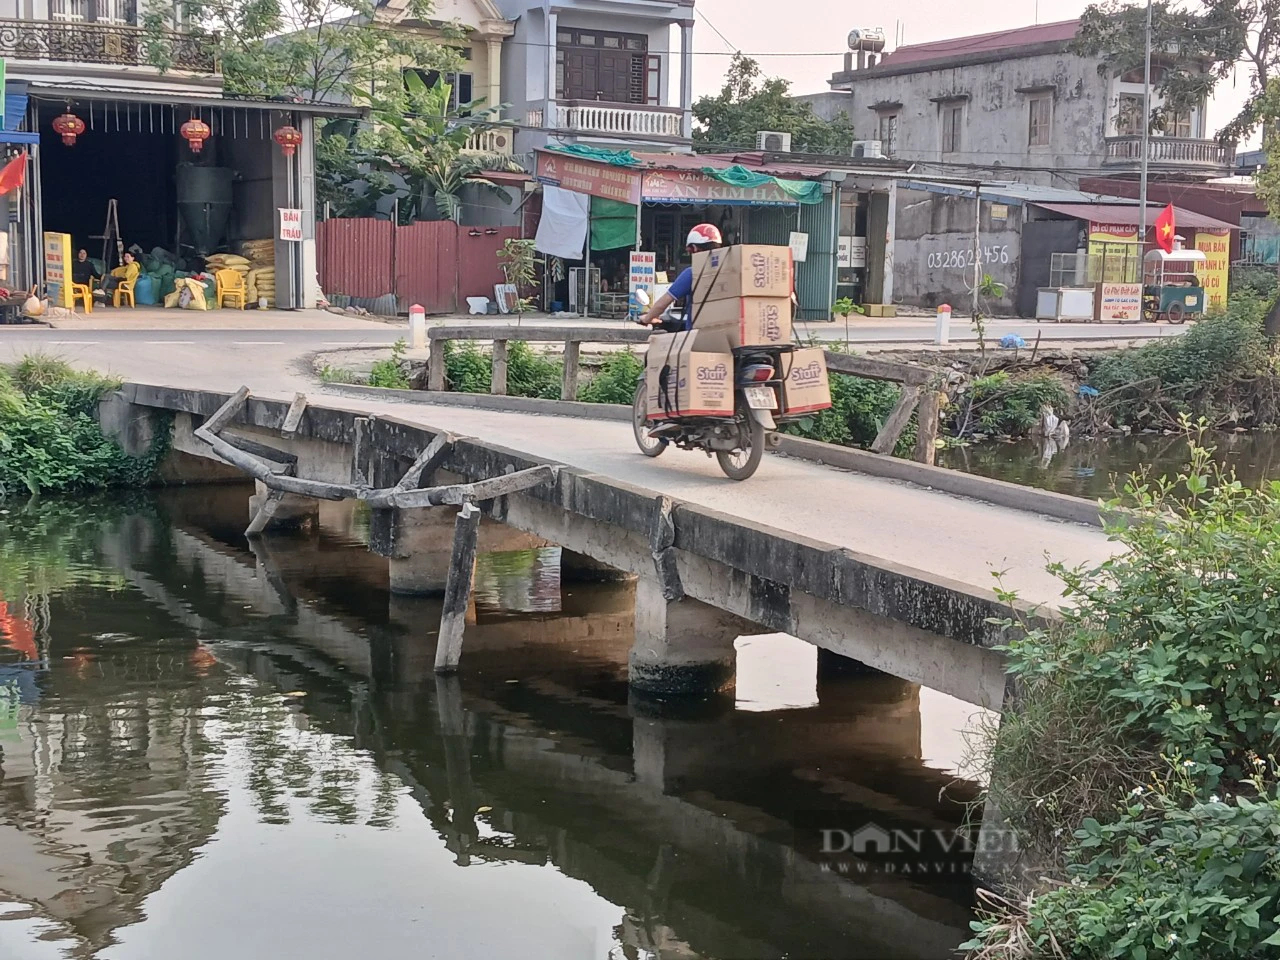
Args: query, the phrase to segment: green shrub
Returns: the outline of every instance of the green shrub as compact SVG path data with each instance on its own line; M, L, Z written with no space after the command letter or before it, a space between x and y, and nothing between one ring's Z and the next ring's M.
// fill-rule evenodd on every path
M620 350L606 357L598 373L579 390L579 399L585 402L631 405L638 383L644 371L644 363L628 350Z
M799 436L828 443L866 448L870 446L901 395L900 388L891 383L832 373L829 379L833 406L789 425L785 431ZM914 428L909 426L899 441L900 448L914 443Z
M445 341L444 348L447 387L457 392L478 393L489 393L491 389L491 358L482 353L474 342L456 343L452 341Z
M1278 282L1276 270L1272 267L1264 265L1241 265L1231 267L1230 276L1230 288L1238 296L1246 292L1269 304L1276 298Z
M114 383L91 374L79 374L62 362L39 356L19 361L12 373L0 371L0 499L24 490L33 493L77 490L146 483L162 451L158 448L148 458L131 458L114 442L103 435L95 418L97 402Z
M408 389L410 384L402 365L407 343L402 337L393 344L391 357L374 363L370 371L368 382L370 386L394 389Z
M974 431L1015 436L1025 435L1040 419L1043 406L1051 406L1059 416L1065 415L1072 399L1061 379L1052 374L1040 373L1015 377L1004 371L974 379L965 398L957 405L956 432L959 436Z
M535 352L525 341L513 341L509 344L508 357L508 393L513 396L531 397L546 399L559 399L561 395L563 370L563 361Z

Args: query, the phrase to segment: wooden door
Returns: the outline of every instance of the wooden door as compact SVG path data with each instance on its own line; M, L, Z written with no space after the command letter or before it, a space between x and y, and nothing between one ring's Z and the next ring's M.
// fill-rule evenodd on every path
M617 103L630 103L630 56L624 53L602 51L599 55L598 84L598 100Z

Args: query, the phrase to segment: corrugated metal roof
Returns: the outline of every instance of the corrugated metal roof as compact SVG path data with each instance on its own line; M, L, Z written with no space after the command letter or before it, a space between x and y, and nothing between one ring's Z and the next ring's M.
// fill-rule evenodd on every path
M1114 197L1077 190L1005 181L988 180L982 181L980 189L984 199L1013 204L1050 202L1061 203L1091 203L1104 202L1122 205L1138 202L1120 197ZM973 180L960 180L952 181L944 178L916 179L909 177L899 182L904 188L968 197L972 197L974 193Z
M656 169L691 170L701 170L704 166L723 170L738 164L750 170L764 174L792 179L814 178L827 172L816 167L780 167L776 165L764 165L760 154L690 154L644 153L632 151L632 155L643 164Z
M877 67L888 68L948 59L1055 42L1065 42L1074 38L1079 28L1079 20L1077 19L919 44L905 45L884 56Z
M1094 222L1138 226L1141 220L1141 207L1136 204L1117 204L1053 203L1035 202L1035 206L1079 219ZM1174 221L1176 229L1187 228L1210 230L1235 230L1240 228L1227 222L1174 206ZM1147 223L1153 224L1163 206L1148 204Z
M4 115L3 130L0 134L0 143L15 144L39 144L40 135L38 131L19 131L18 127L22 125L25 119L28 98L25 93L13 93L6 91L4 101Z

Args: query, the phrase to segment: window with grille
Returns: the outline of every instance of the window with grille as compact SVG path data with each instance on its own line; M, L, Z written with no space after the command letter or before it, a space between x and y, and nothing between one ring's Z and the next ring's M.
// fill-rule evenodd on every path
M942 123L942 132L941 149L943 153L951 153L960 152L962 148L962 134L964 106L962 102L957 104L944 104L941 111Z
M1028 146L1048 146L1051 141L1052 111L1052 98L1047 95L1035 97L1029 100L1029 113Z
M50 0L50 14L52 21L75 22L87 20L89 12L89 0Z

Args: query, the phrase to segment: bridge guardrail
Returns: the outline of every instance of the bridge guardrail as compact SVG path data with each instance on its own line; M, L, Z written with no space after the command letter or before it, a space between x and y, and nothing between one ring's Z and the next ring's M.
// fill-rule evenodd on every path
M447 389L444 351L435 347L451 341L493 342L491 395L507 395L508 344L512 341L562 343L564 348L564 370L561 388L561 401L576 401L579 382L581 344L586 343L615 344L645 344L652 332L639 326L614 328L591 326L498 326L446 325L428 329L427 334L431 346L428 363L428 391L443 392ZM891 454L914 411L919 410L914 460L933 464L939 414L946 396L934 387L936 372L923 367L854 354L825 351L829 372L896 383L902 387L902 394L870 447L874 453Z

